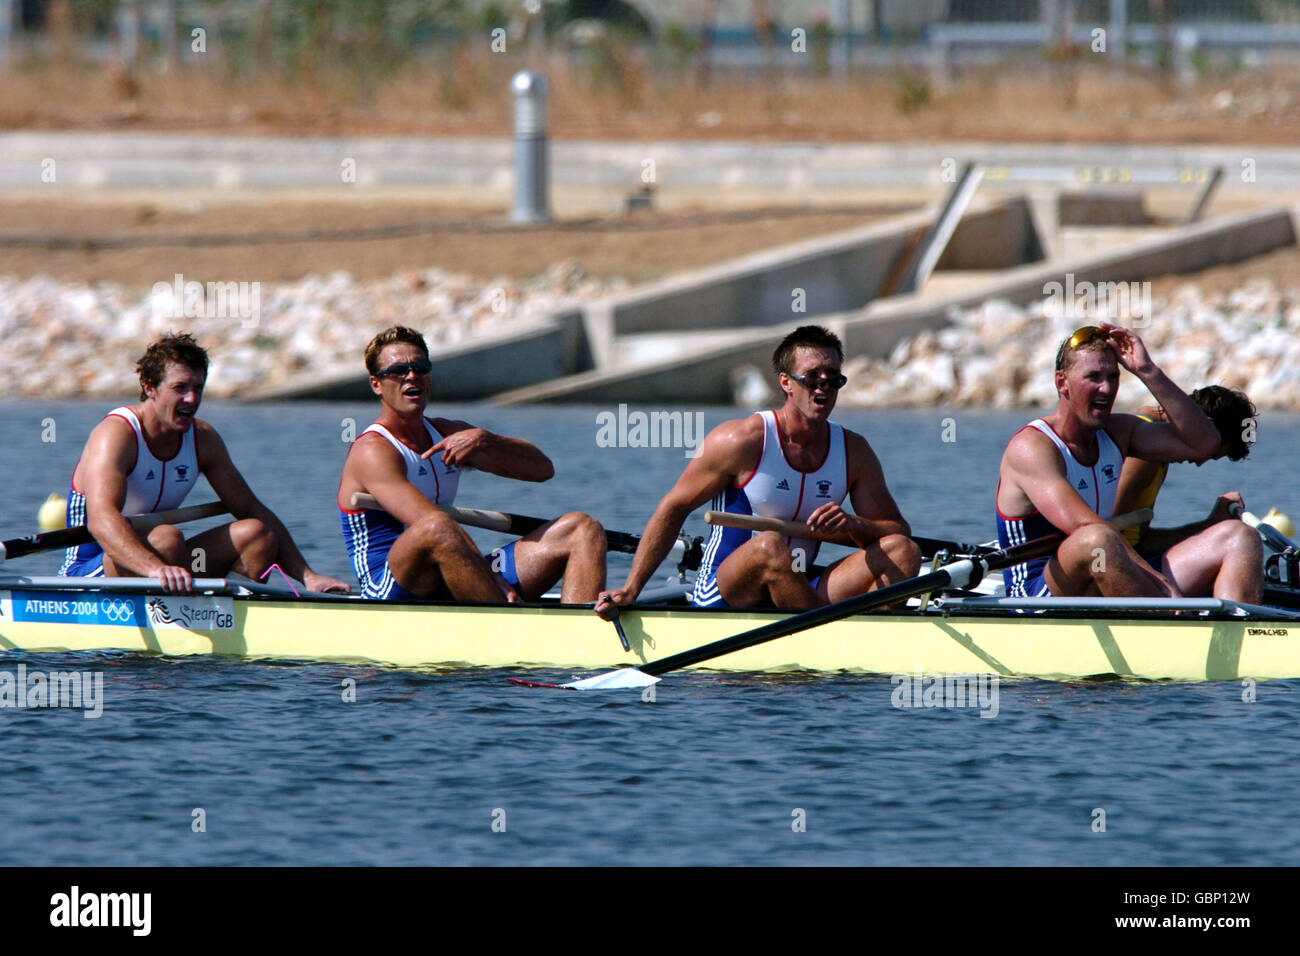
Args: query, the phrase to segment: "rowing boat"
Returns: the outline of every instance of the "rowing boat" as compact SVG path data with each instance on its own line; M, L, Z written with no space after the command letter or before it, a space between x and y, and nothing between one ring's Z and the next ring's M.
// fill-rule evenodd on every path
M671 655L783 617L780 612L703 609L686 606L680 596L628 608L620 617L631 651L624 651L613 627L584 607L547 601L521 605L365 601L356 597L293 593L289 588L236 579L198 579L191 595L166 594L150 579L60 578L0 576L0 647L30 652L121 651L182 656L211 654L250 659L289 659L387 665L407 668L530 667L570 670L617 667ZM1300 608L1257 606L1213 599L1004 598L959 591L901 610L860 614L708 661L711 670L752 672L841 671L881 674L992 674L1053 679L1076 679L1111 675L1134 679L1195 681L1300 677Z

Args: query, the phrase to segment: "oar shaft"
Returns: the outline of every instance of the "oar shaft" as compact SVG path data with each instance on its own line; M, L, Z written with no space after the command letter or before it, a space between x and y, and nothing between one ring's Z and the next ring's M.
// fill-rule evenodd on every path
M756 532L771 531L786 537L795 537L839 543L834 535L814 531L805 523L766 517L710 510L705 515L705 522L711 525L737 528ZM940 550L947 550L953 553L977 553L989 550L986 546L913 535L912 540L919 546L924 554L933 554Z
M1284 551L1290 548L1295 548L1295 544L1275 528L1252 513L1234 504L1230 510L1234 514L1238 516L1242 521L1257 531L1274 550Z
M0 542L0 561L16 558L35 553L91 543L94 539L86 525L73 527L35 534L27 537ZM229 508L221 502L211 502L205 504L140 515L126 516L128 520L137 531L146 531L163 524L176 524L226 514Z
M975 576L975 562L967 559L924 575L838 602L814 608L730 637L639 666L638 670L652 676L656 676L815 627L866 610L876 608L926 592L954 586L963 586ZM1050 544L1053 549L1060 539L1058 535Z
M1067 536L1062 532L1055 533L1009 548L997 550L951 564L924 575L797 614L703 646L639 666L638 670L647 675L656 676L844 618L856 613L875 609L932 591L950 587L962 587L978 582L985 573L1019 564L1053 552ZM1152 510L1147 508L1110 519L1112 526L1119 530L1151 520Z
M518 536L526 535L553 520L538 517L493 511L439 505L440 509L446 512L460 524ZM620 531L606 530L607 550L632 554L636 552L641 536ZM350 504L353 509L384 510L375 496L359 492L351 495ZM686 543L679 539L668 558L679 563L686 551Z

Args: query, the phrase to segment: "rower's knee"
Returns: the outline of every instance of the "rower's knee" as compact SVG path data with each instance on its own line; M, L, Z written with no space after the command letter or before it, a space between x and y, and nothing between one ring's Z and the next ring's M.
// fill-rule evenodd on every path
M231 527L231 539L238 553L245 562L251 556L258 556L272 561L278 548L278 541L275 531L267 524L259 518L247 518L235 521Z
M605 532L601 523L586 513L574 511L563 515L554 522L551 532L565 543L570 553L588 553L603 552L605 545Z
M1258 532L1241 521L1226 521L1220 523L1218 527L1223 529L1221 533L1222 551L1224 555L1233 554L1248 562L1254 567L1261 566L1263 559L1263 545Z
M784 537L775 532L763 531L754 536L750 543L753 550L757 553L760 564L766 571L774 573L786 573L792 570L793 557Z
M1095 578L1124 557L1126 543L1122 534L1109 524L1093 523L1077 529L1069 535L1057 556L1068 555L1062 564L1067 567L1080 568Z
M1123 547L1124 540L1122 534L1110 525L1102 523L1092 523L1077 529L1069 535L1068 540L1071 545L1087 552L1093 552L1099 549L1109 554Z
M408 529L408 533L414 537L420 550L433 555L444 554L449 551L462 549L464 545L464 535L458 524L445 511L435 510L421 518Z
M151 529L147 536L147 541L151 549L170 564L178 566L187 566L188 562L186 552L184 535L177 526L164 524Z
M909 537L899 534L890 534L879 540L879 545L891 563L910 578L918 574L922 561L922 555L920 547Z

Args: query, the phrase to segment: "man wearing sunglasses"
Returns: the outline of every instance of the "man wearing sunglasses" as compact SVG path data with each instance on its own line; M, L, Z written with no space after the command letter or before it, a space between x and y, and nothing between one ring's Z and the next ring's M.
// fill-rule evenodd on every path
M606 541L602 526L585 513L570 512L484 558L463 528L436 505L449 506L454 502L462 470L472 468L509 478L537 482L549 480L555 472L551 460L529 441L497 435L462 421L424 417L430 393L431 364L423 337L412 329L396 325L377 334L364 351L370 386L381 402L380 416L351 444L336 497L344 539L365 597L377 599L450 599L479 602L535 600L563 577L562 598L566 603L591 603L604 585ZM358 491L378 498L383 510L352 510L349 499Z
M670 550L688 514L712 499L714 509L805 523L810 536L790 538L715 525L705 548L692 599L697 606L808 609L915 576L921 555L887 487L879 462L865 438L829 421L840 388L847 382L841 371L843 355L839 338L819 326L802 326L786 336L773 355L773 364L786 399L782 408L723 423L706 436L700 451L658 506L645 529L624 587L601 594L595 612L606 618L632 603ZM813 564L822 538L859 549L823 570ZM852 501L854 515L841 509L846 496Z
M157 578L166 592L190 592L195 570L209 576L223 576L231 570L259 579L273 563L314 591L348 592L348 584L310 569L283 523L252 492L215 429L197 416L208 369L208 354L188 333L170 334L149 345L136 365L141 388L139 405L115 408L95 427L74 470L67 506L67 526L87 525L96 542L68 549L60 574L68 576L137 576ZM175 525L161 525L142 535L123 517L178 508L201 474L236 520L187 538Z
M1152 462L1203 461L1220 453L1220 432L1189 395L1180 390L1152 360L1139 337L1130 331L1105 323L1076 330L1058 349L1055 376L1058 404L1052 415L1033 421L1014 435L1003 455L995 501L1000 544L1007 547L1059 530L1068 536L1053 555L1005 570L1004 577L1008 596L1176 596L1210 593L1219 598L1256 603L1260 600L1261 549L1258 537L1238 521L1239 532L1225 535L1212 568L1170 549L1157 568L1140 556L1123 536L1104 521L1113 515L1125 456ZM1134 415L1112 413L1121 366L1140 378L1164 411L1164 421L1146 421Z

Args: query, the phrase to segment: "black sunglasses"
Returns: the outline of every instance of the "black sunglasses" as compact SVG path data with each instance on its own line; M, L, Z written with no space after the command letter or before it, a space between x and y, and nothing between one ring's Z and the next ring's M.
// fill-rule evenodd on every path
M409 372L414 371L417 376L427 374L431 371L432 365L431 361L425 357L411 362L395 363L379 370L375 373L375 377L382 378L386 377L405 378Z
M837 374L833 376L823 376L815 381L808 375L803 376L790 373L786 373L789 377L810 391L820 388L829 391L834 391L843 387L847 382L847 377L842 374Z

